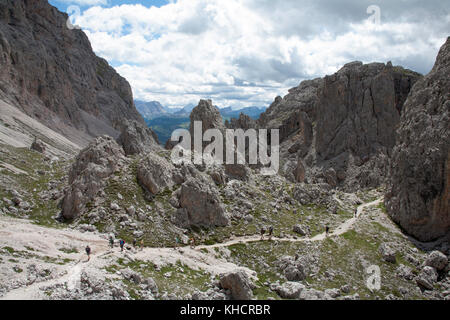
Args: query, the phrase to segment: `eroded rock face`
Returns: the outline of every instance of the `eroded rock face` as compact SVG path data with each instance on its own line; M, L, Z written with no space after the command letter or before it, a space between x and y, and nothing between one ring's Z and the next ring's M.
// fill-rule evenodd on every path
M159 145L158 138L154 132L149 128L141 123L136 121L125 121L125 123L121 133L117 141L123 148L127 156L129 156L148 153L155 150L159 149Z
M206 178L200 176L196 178L189 178L186 182L182 184L179 196L179 203L181 208L186 210L180 213L185 215L182 220L187 221L189 226L202 226L206 227L217 226L225 226L229 224L229 219L222 204L221 205L219 194L214 184L207 180Z
M74 219L79 217L86 209L86 205L96 197L103 188L107 178L120 169L126 160L122 149L112 138L107 136L98 137L95 141L94 141L78 155L69 173L69 186L65 193L62 205L62 216L66 219Z
M24 1L6 0L0 2L0 65L0 97L11 102L31 117L36 119L56 131L61 133L73 141L75 129L91 140L97 136L105 134L116 137L120 129L123 119L131 119L144 123L143 119L135 108L131 88L128 82L109 66L107 61L96 56L85 33L77 29L72 30L67 27L68 15L60 12L45 0Z
M139 162L137 170L137 177L139 184L152 194L155 195L163 191L167 188L171 187L175 184L173 180L173 173L175 169L173 165L167 160L155 154L151 153L144 158Z
M397 134L397 143L392 156L391 175L391 187L386 196L385 204L389 214L405 231L422 241L428 241L441 237L450 231L450 152L449 148L450 134L449 126L450 116L450 37L440 50L436 63L431 72L424 78L416 83L404 106L404 110Z
M231 295L234 300L253 300L253 295L252 290L254 286L250 279L244 271L239 270L237 271L230 272L221 276L220 283L223 289L227 289L231 291Z
M346 65L336 73L327 77L303 82L297 87L290 90L288 95L283 98L277 97L274 102L258 121L258 128L280 128L281 156L288 165L285 174L287 178L302 183L305 178L311 183L327 183L333 188L341 186L350 191L363 187L374 188L385 182L388 170L389 158L395 143L395 131L400 120L403 104L412 86L422 76L409 70L382 63L364 64L360 62L354 62ZM299 159L305 167L297 166Z

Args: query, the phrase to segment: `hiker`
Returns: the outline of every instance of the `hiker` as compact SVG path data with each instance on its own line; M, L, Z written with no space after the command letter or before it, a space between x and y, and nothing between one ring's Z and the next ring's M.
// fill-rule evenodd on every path
M125 242L122 238L119 242L121 250L122 253L124 248Z
M325 229L326 229L326 236L328 237L330 229L328 225L327 225Z
M269 241L273 240L272 239L273 231L273 226L270 226L269 229L269 235L268 233Z
M114 248L114 240L112 236L110 236L109 239L109 243L111 248Z
M264 240L264 235L266 231L264 227L262 227L260 231L261 236L261 240Z
M144 240L141 240L140 242L140 246L141 252L143 250L144 246Z
M135 238L133 241L133 248L136 249L137 241Z
M175 242L175 249L177 249L179 247L180 241L179 237L177 236L176 235Z
M196 239L192 238L190 240L190 245L191 249L194 249L195 247L195 240Z
M90 248L88 244L87 247L85 249L86 253L88 257L88 260L86 261L90 261L91 248Z
M354 217L357 218L358 209L356 208L354 213Z

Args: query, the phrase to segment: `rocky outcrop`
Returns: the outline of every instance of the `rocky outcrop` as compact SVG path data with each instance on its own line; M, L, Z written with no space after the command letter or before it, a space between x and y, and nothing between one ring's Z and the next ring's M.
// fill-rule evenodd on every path
M85 143L104 133L117 138L123 119L130 119L145 123L135 108L131 88L128 82L111 68L106 61L95 55L84 31L67 28L68 15L60 12L45 0L26 1L6 0L0 2L0 97L14 105L31 117L65 136L72 141L80 140Z
M302 281L306 279L309 274L309 269L307 261L303 259L299 260L294 259L293 257L285 256L280 259L277 263L280 270L281 270L288 281Z
M200 100L198 106L193 109L190 118L190 131L192 139L193 141L194 137L194 122L198 121L202 121L202 133L204 134L207 130L211 129L215 129L224 130L225 128L219 109L213 105L211 100Z
M450 37L440 50L437 60L432 70L427 76L416 83L404 106L400 126L397 133L397 143L393 152L391 170L391 187L386 196L385 204L389 214L406 232L423 241L428 241L441 237L450 231L450 152L449 148L450 134L449 126L450 120L450 49Z
M244 271L239 270L237 271L230 272L221 276L220 280L220 284L222 288L230 290L232 299L237 300L244 300L248 301L253 299L253 295L252 291L255 286Z
M197 178L189 178L186 182L182 184L179 194L179 204L182 210L177 213L181 216L177 219L185 226L201 226L205 227L224 226L229 225L229 219L222 204L221 205L219 193L215 185L205 178L199 175Z
M155 150L159 149L159 145L158 138L154 132L149 128L145 125L139 122L135 121L125 121L120 135L117 141L123 148L127 156L130 156L148 153Z
M139 162L137 170L137 179L139 184L146 190L155 195L174 185L173 176L174 168L172 164L164 158L152 153L150 153L144 158Z
M247 115L241 112L238 119L233 118L228 121L225 122L225 126L228 128L233 129L238 129L238 128L246 130L256 128L256 121L251 118Z
M30 149L40 153L44 154L46 150L46 148L45 144L41 141L37 139L35 139L32 144Z
M283 98L277 97L271 106L260 118L257 123L258 127L269 129L275 128L280 130L281 149L280 154L285 164L283 174L294 182L327 183L333 188L341 186L349 190L355 190L364 187L372 188L384 183L387 175L390 154L395 144L395 131L399 123L404 101L413 85L421 75L399 67L393 67L391 63L386 64L380 63L364 64L360 62L354 62L346 65L334 75L302 82L299 86L290 90L288 95Z
M104 187L107 178L120 169L125 162L125 157L122 148L115 142L113 138L107 136L103 136L98 138L93 142L78 155L69 173L69 186L65 193L62 205L62 217L69 220L77 218L85 212L87 204L97 198Z

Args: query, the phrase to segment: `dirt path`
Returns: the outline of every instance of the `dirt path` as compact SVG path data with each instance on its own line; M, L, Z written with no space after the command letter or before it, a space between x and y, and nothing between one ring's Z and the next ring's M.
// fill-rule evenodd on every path
M107 256L124 257L145 261L150 261L157 265L175 264L179 261L184 265L196 270L203 270L215 275L238 269L245 271L250 277L255 278L256 274L253 270L238 266L223 259L216 258L213 252L204 252L200 249L226 248L235 244L261 242L260 236L241 237L222 243L198 246L193 249L189 247L175 248L149 248L133 253L122 253L115 249L110 249L107 245L107 239L97 234L83 233L77 230L69 229L51 229L35 225L27 220L0 217L0 242L3 246L8 244L15 248L30 246L38 249L40 254L56 257L63 255L59 248L68 246L83 248L86 244L90 245L94 253L88 263L83 253L78 253L76 262L67 265L61 266L57 276L51 280L34 283L28 286L15 289L8 292L0 300L28 300L41 299L42 295L40 288L66 283L69 289L72 290L79 286L81 274L86 267L98 265L100 258ZM377 205L383 201L379 199L359 206L357 210L357 216L346 221L328 236L337 236L349 231L362 214L365 208ZM307 242L322 241L327 237L324 232L311 238L272 238L273 241L290 242Z
M329 233L329 236L338 236L343 234L350 230L357 221L362 214L365 208L375 206L379 204L384 200L382 198L372 202L364 204L358 207L357 212L357 218L354 217L346 221L337 228L333 232ZM197 246L196 249L220 248L224 247L228 247L236 244L257 242L261 241L261 237L259 235L253 236L241 237L231 240L227 242L210 245L205 245ZM298 239L290 238L280 238L272 237L272 241L287 242L309 242L322 241L327 237L325 232L310 238L296 238Z

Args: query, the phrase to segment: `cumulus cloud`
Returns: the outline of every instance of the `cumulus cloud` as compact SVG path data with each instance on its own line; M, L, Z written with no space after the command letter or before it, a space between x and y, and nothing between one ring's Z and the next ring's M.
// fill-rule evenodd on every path
M449 3L442 1L410 1L322 0L177 0L160 7L146 7L142 5L123 5L106 8L96 6L83 11L75 21L86 32L97 54L109 60L122 75L131 82L136 99L157 100L166 105L179 106L197 102L201 98L211 98L218 106L260 106L270 104L275 96L286 94L288 89L297 85L302 80L326 75L337 71L344 64L354 60L366 62L393 62L423 73L428 72L431 68L439 47L444 41L450 28ZM380 7L380 24L373 24L366 9L375 2ZM91 0L76 0L84 3Z

